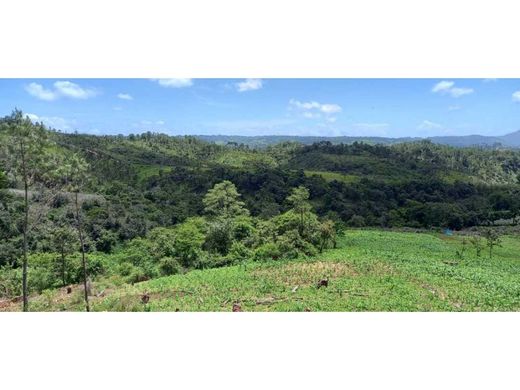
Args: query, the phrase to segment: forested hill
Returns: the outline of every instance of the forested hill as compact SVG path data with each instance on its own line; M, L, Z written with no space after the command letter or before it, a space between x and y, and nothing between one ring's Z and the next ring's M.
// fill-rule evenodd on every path
M478 135L456 136L439 136L423 138L415 137L407 137L395 138L383 137L341 136L333 137L311 136L238 136L216 135L200 135L196 137L209 142L220 144L234 143L247 145L251 147L264 147L282 142L295 142L308 145L318 142L330 142L334 144L361 142L372 144L390 145L400 143L415 142L427 140L438 144L459 147L486 147L495 148L499 147L512 148L520 148L520 130L515 132L501 136L486 136Z
M20 296L20 276L28 254L36 254L27 261L35 266L29 276L29 291L42 291L49 287L87 281L87 275L114 275L132 282L193 269L221 266L252 258L265 259L293 258L317 253L335 242L333 237L347 227L454 229L501 224L518 225L520 213L520 150L497 148L457 148L423 141L385 145L360 142L337 144L324 141L306 145L287 141L257 149L238 143L220 145L193 137L178 137L149 133L126 136L100 136L58 133L32 122L17 111L0 123L0 296ZM89 255L89 269L77 254L77 248ZM113 257L91 257L95 253L109 254Z
M515 221L520 209L520 151L503 149L455 148L425 141L387 145L372 145L365 143L339 144L320 142L309 145L285 142L263 148L252 148L242 144L219 145L203 141L195 137L178 137L149 133L126 136L99 136L48 132L56 145L51 152L58 154L77 152L88 161L90 181L82 191L101 196L105 203L96 197L83 203L87 218L86 222L92 240L113 236L122 241L142 236L155 226L170 226L203 213L202 197L217 183L228 180L235 184L252 215L267 219L288 210L286 199L292 188L303 186L309 189L311 202L317 214L350 226L413 227L444 227L459 228L493 223L502 220ZM7 172L7 188L21 188L22 184L11 172ZM0 170L10 171L5 164ZM4 217L4 226L10 226Z

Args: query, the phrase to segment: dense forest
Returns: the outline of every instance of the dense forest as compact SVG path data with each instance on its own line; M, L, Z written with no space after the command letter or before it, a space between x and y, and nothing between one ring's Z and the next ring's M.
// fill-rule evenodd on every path
M520 216L520 150L504 148L458 148L421 141L384 145L359 142L334 144L326 140L308 145L288 141L257 148L236 142L217 144L189 136L175 137L151 132L126 136L97 136L63 133L32 122L19 111L0 119L0 297L13 297L73 283L84 283L88 309L88 281L98 275L110 276L122 283L131 283L193 269L240 263L244 258L273 259L313 255L335 244L337 234L347 227L413 228L420 229L462 229L481 225L517 224Z

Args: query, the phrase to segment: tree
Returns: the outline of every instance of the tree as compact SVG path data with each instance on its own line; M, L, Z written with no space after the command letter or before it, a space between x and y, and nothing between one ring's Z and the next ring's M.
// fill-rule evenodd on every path
M30 119L19 110L14 110L11 115L6 118L2 122L1 126L6 130L8 151L7 156L11 171L15 176L20 178L23 186L23 192L24 196L23 207L22 236L23 236L22 279L23 311L28 311L28 266L29 219L30 208L29 189L37 183L44 183L50 178L46 175L53 169L53 159L49 151L51 143L48 139L44 126L40 124L33 124Z
M482 241L481 237L478 235L474 235L470 237L470 242L473 246L477 257L480 257L481 253L483 248Z
M493 229L487 229L484 233L484 237L486 240L486 246L488 247L489 251L489 257L491 260L492 256L493 248L496 246L501 246L501 241L502 241L497 231Z
M67 285L67 255L74 253L77 243L78 238L74 230L67 226L62 226L54 229L51 234L51 242L53 249L57 251L60 255L60 261L59 272L63 287Z
M244 206L246 205L240 199L240 195L232 182L226 180L217 184L211 189L208 192L203 199L204 210L207 215L211 217L222 218L227 219L245 215L249 215L249 211Z
M312 208L308 200L310 195L308 189L302 186L297 187L293 189L287 200L291 204L294 211L300 216L299 233L303 236L305 229L305 221L304 219L305 213L309 212Z
M77 154L72 154L67 157L64 163L59 171L63 179L64 189L72 193L73 195L74 207L75 223L80 243L80 249L82 262L83 276L84 292L85 308L88 313L90 311L89 296L89 284L87 266L87 261L82 217L82 213L80 209L80 205L79 194L87 179L88 165L86 161L82 157Z
M191 219L179 225L175 230L175 241L174 245L176 254L181 261L182 264L186 266L193 266L197 261L201 251L205 238L204 234L199 229L196 224Z
M319 227L320 239L320 246L319 251L322 252L329 242L332 242L334 247L336 246L336 230L334 222L331 220L326 220L321 223Z
M0 171L0 190L7 188L7 179L5 174L1 169Z

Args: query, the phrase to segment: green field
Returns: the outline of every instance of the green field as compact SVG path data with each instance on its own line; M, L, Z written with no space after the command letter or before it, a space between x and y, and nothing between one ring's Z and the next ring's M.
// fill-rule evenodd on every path
M170 276L135 284L116 287L107 279L94 284L92 306L94 311L230 311L234 303L238 303L243 311L520 311L520 237L505 236L501 247L495 248L493 258L489 259L488 253L484 251L480 257L476 257L474 250L469 246L461 260L455 253L461 247L462 237L447 237L439 234L411 233L371 230L352 230L339 240L338 249L332 249L315 258L289 261L249 262L241 265L212 269L191 271L183 275ZM31 299L31 311L83 310L82 289L76 285L70 295L63 290L51 290ZM329 278L329 287L316 288L316 283L323 278ZM145 293L151 298L146 306L140 301ZM19 303L13 304L2 310L18 310Z

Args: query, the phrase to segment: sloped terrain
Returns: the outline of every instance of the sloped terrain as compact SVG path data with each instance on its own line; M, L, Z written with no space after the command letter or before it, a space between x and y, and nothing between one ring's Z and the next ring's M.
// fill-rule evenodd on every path
M247 262L241 265L212 269L191 271L186 274L160 278L132 285L114 286L109 279L94 283L92 306L94 311L230 311L234 310L249 311L520 311L520 236L504 236L502 247L495 248L493 258L489 258L486 250L478 258L472 248L468 246L461 259L455 253L462 248L462 237L450 237L438 234L412 233L369 230L351 230L340 240L338 249L332 249L314 258L289 261ZM67 294L66 289L45 291L42 295L32 297L31 311L83 311L82 291L79 286L73 286L72 293ZM18 302L0 304L0 310L19 310L20 306ZM327 279L328 285L319 287L317 283Z

